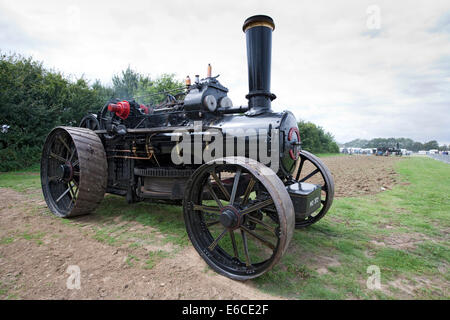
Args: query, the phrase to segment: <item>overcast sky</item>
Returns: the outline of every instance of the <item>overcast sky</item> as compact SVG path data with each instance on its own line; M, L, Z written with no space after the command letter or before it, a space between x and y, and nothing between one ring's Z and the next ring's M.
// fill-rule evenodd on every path
M246 105L245 95L248 91L245 39L242 29L243 21L250 15L265 14L273 17L276 27L273 35L272 90L278 97L273 103L274 110L291 110L298 118L316 123L333 133L339 143L358 138L393 137L408 137L422 142L435 139L441 144L450 142L450 0L400 1L280 1L169 1L66 1L62 0L14 1L0 0L0 50L4 52L17 52L43 61L46 65L74 78L84 75L86 79L99 79L104 83L110 83L111 78L129 65L138 71L153 76L163 73L175 73L180 79L197 74L205 76L207 63L213 64L213 74L221 74L219 80L230 90L229 95L235 105Z

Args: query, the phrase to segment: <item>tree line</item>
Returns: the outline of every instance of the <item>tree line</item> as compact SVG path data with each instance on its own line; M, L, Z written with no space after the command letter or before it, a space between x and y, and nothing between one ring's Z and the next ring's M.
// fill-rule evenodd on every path
M71 80L60 72L44 68L42 62L36 61L29 57L24 57L16 54L8 55L0 53L0 171L7 171L22 168L38 163L40 159L43 143L50 130L57 126L77 126L84 115L90 112L96 113L112 98L124 99L140 95L147 95L180 87L182 83L176 80L173 75L165 74L154 79L149 76L141 74L129 68L114 76L112 80L112 85L103 85L98 79L91 84L84 78ZM162 98L160 94L141 99L140 103L159 103Z
M153 105L162 102L166 97L161 91L172 91L183 86L182 82L176 79L173 74L164 74L153 78L147 75L137 72L129 67L119 74L112 77L111 85L104 85L98 79L91 83L83 78L72 80L60 72L45 68L41 62L15 54L7 55L0 52L0 171L9 171L29 166L39 162L43 143L50 130L57 126L77 126L84 115L90 112L97 113L111 98L127 99L136 98L136 102ZM338 147L334 140L332 135L312 123L300 121L299 127L303 144L303 148L312 152L338 152Z
M339 146L335 141L334 137L330 132L326 132L322 127L310 122L308 122L301 120L298 124L302 145L302 149L309 151L313 153L339 153Z
M398 143L399 148L404 149L410 150L416 152L422 150L428 151L434 149L442 151L448 151L450 147L444 144L440 146L436 140L432 140L424 143L420 142L407 138L376 138L370 140L360 139L356 139L346 143L342 144L341 147L346 147L369 148L376 148L391 147L396 148Z

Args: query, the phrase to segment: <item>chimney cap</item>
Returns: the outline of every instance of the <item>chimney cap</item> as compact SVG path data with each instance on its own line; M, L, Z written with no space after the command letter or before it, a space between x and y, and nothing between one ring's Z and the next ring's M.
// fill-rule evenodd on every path
M275 25L273 20L271 17L264 15L257 15L249 17L245 21L243 27L243 31L245 32L249 29L253 27L259 26L263 26L271 28L273 30L275 29Z

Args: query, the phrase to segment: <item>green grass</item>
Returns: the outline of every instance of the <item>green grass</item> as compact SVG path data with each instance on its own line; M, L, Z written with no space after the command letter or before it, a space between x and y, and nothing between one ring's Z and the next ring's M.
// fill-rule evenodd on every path
M0 240L0 244L9 244L13 242L14 240L14 238L12 237L5 237L1 239Z
M346 156L346 154L340 153L319 153L315 154L315 155L320 158L328 157L345 156Z
M160 233L164 234L164 238L160 240L163 244L169 242L178 246L187 246L189 242L185 228L183 219L182 208L178 206L144 202L129 204L121 197L117 196L108 195L96 211L96 215L108 221L118 217L122 221L133 221L153 228ZM121 240L118 235L112 239L107 237L110 233L116 233L114 229L108 230L103 227L98 232L98 238L110 243ZM140 238L148 238L148 236L137 233L131 235ZM110 227L114 228L114 223ZM151 239L153 235L149 235Z
M395 187L394 189L372 196L336 199L330 212L318 223L306 229L296 231L288 251L279 264L270 272L255 280L259 288L265 291L293 298L312 299L341 299L354 298L367 299L382 298L386 299L404 297L404 292L393 287L392 282L399 279L409 284L419 284L421 278L431 282L430 288L417 287L415 298L450 298L445 290L450 280L449 272L442 274L438 267L448 268L450 261L450 243L447 236L450 225L450 165L424 158L413 158L397 162L395 169L408 184ZM370 290L366 288L367 267L371 265L378 265L381 271L381 278L382 290ZM416 244L406 248L396 246L388 239L403 239L420 239ZM326 260L316 257L331 257L336 263L329 267ZM324 267L327 273L319 274L317 270ZM373 240L381 243L385 242L385 246L374 244Z
M134 255L131 254L130 253L126 259L126 264L127 262L128 266L132 267L134 266L134 262L136 262L140 261L140 259Z
M147 226L153 227L159 232L163 233L166 236L161 241L164 243L169 242L182 247L188 245L189 241L185 230L181 207L168 205L144 202L129 205L122 197L107 195L101 205L96 211L97 216L107 222L117 217L124 221L135 221ZM0 188L9 188L22 193L33 190L40 189L39 163L28 168L17 171L5 173L0 173ZM99 241L112 245L118 245L130 236L125 229L123 233L118 232L117 228L112 224L107 224L96 227L94 238ZM73 226L72 220L61 219L62 223ZM137 237L143 237L139 234L133 234Z
M162 250L157 250L159 251L151 251L148 258L145 262L145 264L144 268L147 269L151 269L161 260L170 256L170 253Z
M46 235L45 234L44 232L31 233L27 232L23 232L20 236L22 238L29 241L34 241L36 244L41 245L43 244L42 238Z
M0 173L0 188L10 188L15 190L19 192L24 192L30 189L40 189L39 163L28 168L17 171L4 173Z

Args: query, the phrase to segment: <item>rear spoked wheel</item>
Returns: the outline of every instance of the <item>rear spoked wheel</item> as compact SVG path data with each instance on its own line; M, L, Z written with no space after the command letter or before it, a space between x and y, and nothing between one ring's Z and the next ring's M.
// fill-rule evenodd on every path
M106 189L107 167L105 152L100 138L91 130L83 128L63 127L57 127L50 133L45 142L41 162L41 184L45 200L49 208L58 217L71 217L90 213L95 210L103 198Z
M286 250L292 236L294 228L294 211L292 202L282 182L272 170L257 162L243 157L228 157L207 163L194 172L186 189L184 204L184 217L188 234L195 248L206 262L217 272L232 279L243 280L257 277L269 270L278 262Z
M319 158L309 152L302 150L299 154L294 172L294 179L290 182L305 182L320 185L321 189L321 207L314 213L307 217L302 217L296 216L295 222L295 226L297 229L309 226L320 220L328 211L331 206L334 196L334 180L329 170Z

